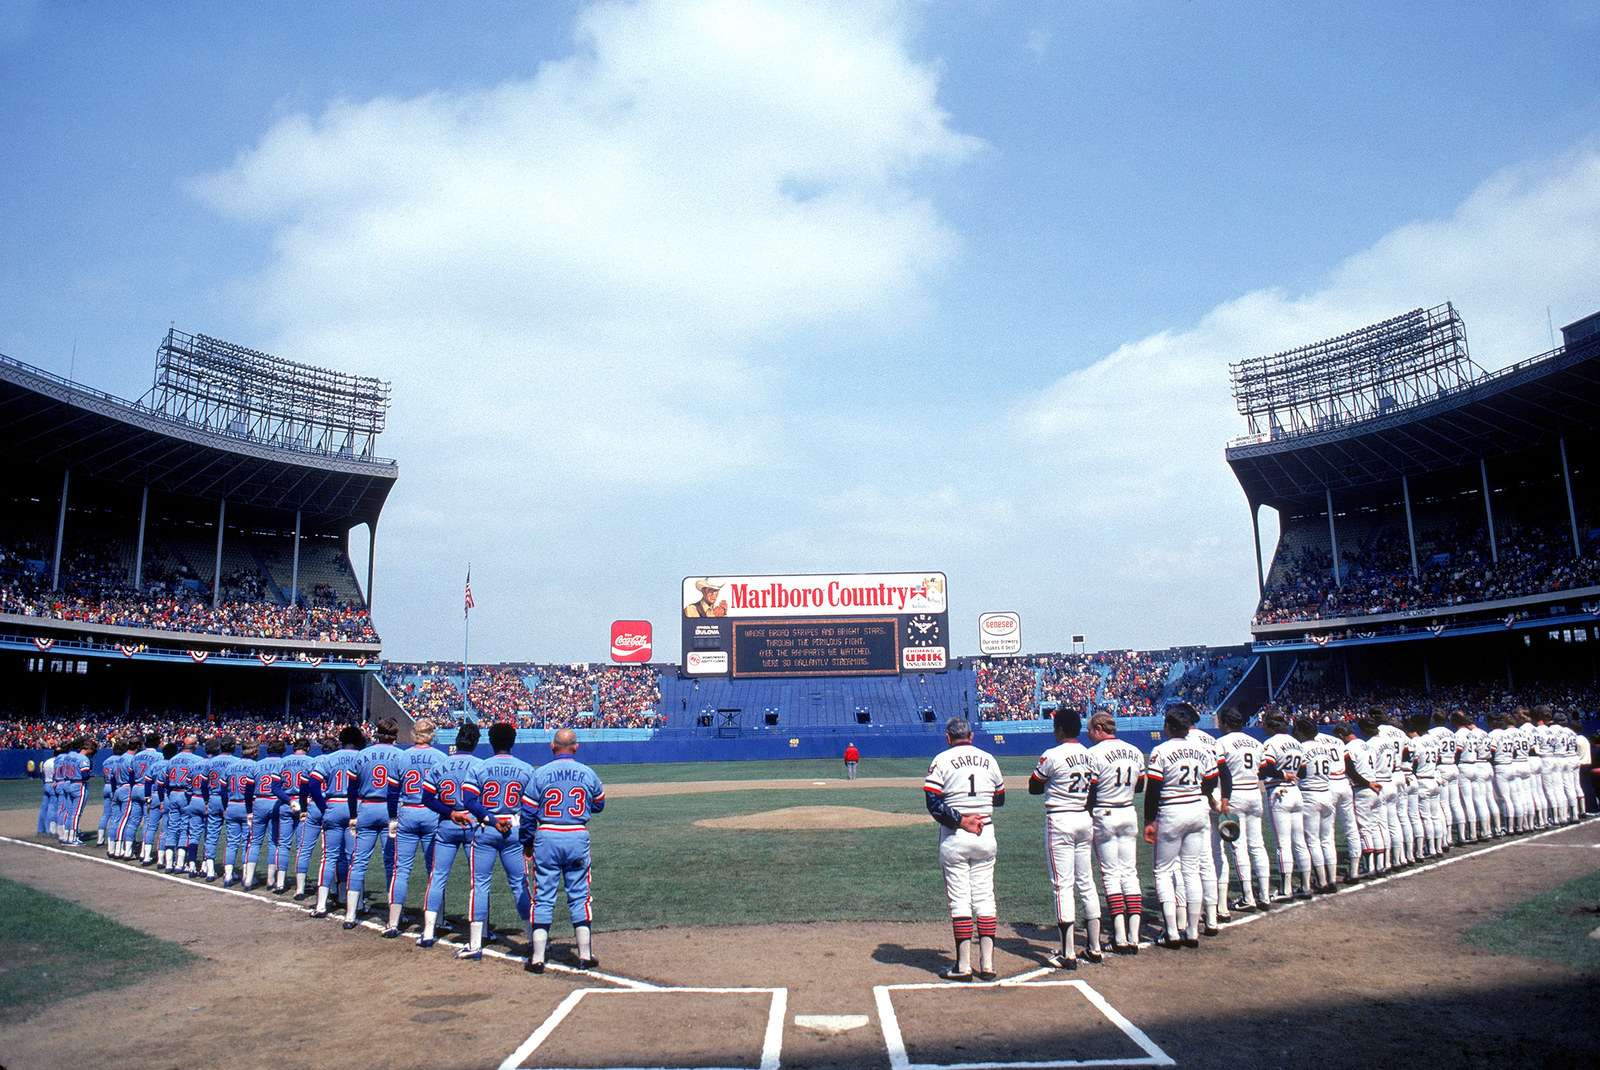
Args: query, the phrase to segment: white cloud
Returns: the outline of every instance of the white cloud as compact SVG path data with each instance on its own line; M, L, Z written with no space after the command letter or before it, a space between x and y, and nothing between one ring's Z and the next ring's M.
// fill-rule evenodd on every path
M401 383L395 425L426 414L403 411L408 388L428 374L452 375L456 390L426 403L449 423L520 437L536 427L541 461L556 453L577 484L594 478L640 484L703 476L705 467L679 462L685 430L698 430L722 460L760 457L764 407L771 384L751 346L817 325L883 317L916 301L924 278L950 262L957 239L914 185L919 173L966 159L978 143L951 130L935 99L936 74L908 57L899 4L646 1L597 4L580 15L575 55L543 66L534 78L481 92L333 104L322 115L286 117L225 171L196 180L193 188L219 211L272 228L277 258L243 293L290 352L343 365L375 363Z
M1007 423L1025 433L1024 451L1036 460L1026 480L1050 488L1023 511L1018 523L1042 531L1053 526L1063 544L1101 548L1093 568L1082 572L1071 593L1097 617L1098 631L1135 643L1140 628L1154 624L1168 641L1241 639L1255 596L1248 507L1222 456L1225 443L1247 430L1230 394L1228 363L1313 342L1416 308L1453 300L1462 314L1474 359L1491 369L1549 349L1548 306L1557 326L1600 308L1600 153L1581 151L1555 161L1513 168L1488 179L1447 218L1416 222L1398 229L1333 269L1325 285L1312 293L1254 292L1219 306L1190 330L1165 332L1140 340L1020 401Z

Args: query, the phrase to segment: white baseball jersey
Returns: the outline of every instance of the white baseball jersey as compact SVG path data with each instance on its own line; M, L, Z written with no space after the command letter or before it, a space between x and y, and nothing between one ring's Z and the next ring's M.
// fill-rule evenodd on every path
M1276 786L1290 776L1298 777L1305 763L1305 755L1298 741L1284 731L1267 738L1263 745L1264 778L1270 786Z
M1183 738L1166 739L1151 751L1146 773L1147 781L1161 787L1160 806L1164 808L1200 801L1202 797L1201 787L1204 781L1216 775L1217 765L1214 748L1209 744L1196 745Z
M1136 785L1144 767L1144 756L1135 746L1118 739L1109 739L1096 744L1088 752L1098 807L1118 807L1132 804Z
M1342 742L1327 734L1318 734L1309 740L1299 741L1305 764L1300 775L1300 786L1304 791L1319 792L1331 790L1331 783L1337 770L1339 776L1343 776L1345 752Z
M1438 753L1438 765L1443 766L1456 764L1460 748L1460 744L1451 730L1442 726L1435 726L1429 730L1428 736L1433 739Z
M1438 740L1429 734L1422 734L1409 740L1414 772L1419 779L1436 779L1440 761Z
M1344 743L1350 767L1355 776L1371 785L1378 783L1375 758L1375 748L1373 742L1358 737L1354 737Z
M1260 769L1263 757L1262 744L1253 737L1243 732L1232 732L1220 738L1216 743L1222 759L1228 768L1233 791L1254 790L1260 788Z
M1333 759L1333 764L1329 775L1330 779L1336 786L1341 782L1349 781L1346 769L1346 761L1348 749L1344 741L1333 735L1323 733L1318 735L1314 741L1327 748L1328 752Z
M1381 726L1372 739L1368 741L1372 759L1374 776L1379 784L1387 784L1391 782L1399 764L1400 753L1404 737L1396 731L1392 732L1387 731L1392 726Z
M1490 759L1497 770L1506 770L1518 760L1518 751L1520 739L1514 731L1501 727L1490 731L1487 735Z
M1004 779L993 756L977 748L969 742L961 742L936 755L932 761L924 785L924 792L940 794L950 808L963 815L974 814L987 817L992 815L995 796L1004 794Z
M1032 773L1032 779L1045 784L1044 799L1047 812L1064 811L1080 812L1085 810L1090 789L1094 779L1089 751L1076 740L1070 740L1044 752Z

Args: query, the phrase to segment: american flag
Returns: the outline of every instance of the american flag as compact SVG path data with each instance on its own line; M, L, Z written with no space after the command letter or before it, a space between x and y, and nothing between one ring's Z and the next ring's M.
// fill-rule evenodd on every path
M464 610L464 617L473 608L475 608L475 603L472 592L470 580L470 567L467 574L465 589Z

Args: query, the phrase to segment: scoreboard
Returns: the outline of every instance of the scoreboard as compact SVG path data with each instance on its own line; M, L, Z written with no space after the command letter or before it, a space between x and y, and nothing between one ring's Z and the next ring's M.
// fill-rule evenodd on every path
M948 662L948 610L945 575L935 572L785 576L702 576L683 579L683 666L687 675L777 679L816 676L866 676L945 670Z

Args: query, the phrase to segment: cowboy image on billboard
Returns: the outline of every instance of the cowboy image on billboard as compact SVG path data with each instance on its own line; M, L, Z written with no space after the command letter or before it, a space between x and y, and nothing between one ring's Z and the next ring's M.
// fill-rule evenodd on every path
M719 599L723 583L709 578L694 580L694 586L699 596L687 602L684 609L684 616L688 618L703 618L722 617L727 615L728 605L726 599Z

